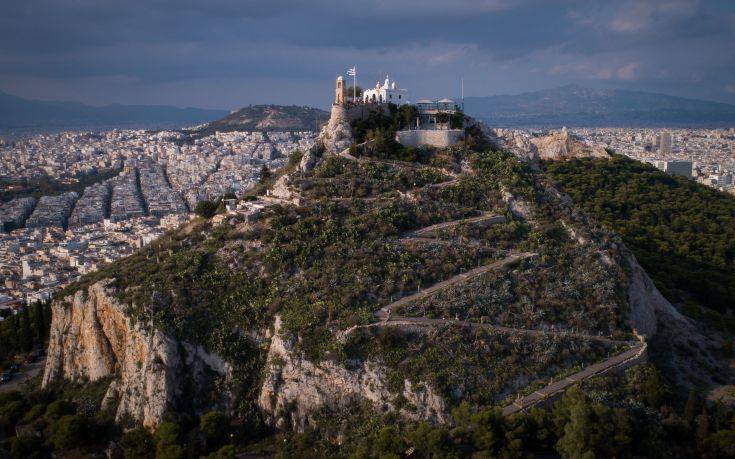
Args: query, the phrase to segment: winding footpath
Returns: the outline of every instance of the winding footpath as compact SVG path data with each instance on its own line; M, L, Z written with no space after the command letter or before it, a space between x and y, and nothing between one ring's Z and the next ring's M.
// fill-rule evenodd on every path
M420 237L424 235L434 233L464 224L476 224L481 223L487 226L498 224L506 223L506 217L490 212L484 212L479 216L450 221L436 224L416 230L408 235L410 237Z
M450 324L467 327L489 330L497 334L514 335L570 337L589 340L609 345L622 345L630 347L621 353L589 366L562 379L550 382L543 388L517 399L502 409L504 416L526 411L533 407L545 404L555 399L571 386L587 379L620 369L624 369L645 361L647 357L647 345L644 340L628 341L617 340L604 336L574 333L562 331L513 328L491 324L449 319L436 319L421 317L406 317L393 313L406 305L430 296L444 289L461 284L494 270L503 269L517 264L526 259L537 257L536 253L524 252L511 255L505 258L444 280L414 294L403 297L373 312L376 322L370 324L352 327L338 334L338 339L343 343L350 334L359 329L383 327L397 327L404 328L432 327ZM405 241L436 240L420 236L463 223L481 223L487 221L494 223L505 222L505 218L487 213L480 216L443 223L416 230L405 237Z
M359 329L381 327L434 327L448 324L489 330L498 334L515 335L571 337L590 340L610 345L623 345L631 347L621 353L591 365L557 381L551 380L546 386L527 395L521 396L502 409L503 416L509 416L545 404L559 397L571 386L588 379L645 362L647 358L647 343L641 338L635 341L621 341L603 336L573 333L562 331L513 328L490 324L448 319L435 319L420 317L403 317L393 312L410 303L430 296L444 289L467 282L490 271L507 268L524 260L538 255L534 253L525 252L511 255L501 260L474 269L433 285L423 290L395 301L373 312L373 316L377 321L367 325L355 326L338 333L337 339L343 342L350 334ZM475 224L479 223L488 225L506 223L506 217L486 212L479 216L436 224L411 232L401 239L404 242L425 242L440 243L441 239L434 238L436 232L462 224ZM460 181L455 174L449 174L453 180L423 187L442 187L454 184ZM369 159L355 157L349 153L349 149L345 149L338 156L353 161L365 161ZM405 165L401 161L376 160L380 162L401 166Z
M523 260L537 256L537 254L526 252L527 253L513 254L503 259L471 270L455 276L449 279L442 281L416 293L402 298L387 305L373 313L376 319L383 321L389 320L393 310L415 301L428 297L441 290L469 281L490 271L501 269L517 263Z
M502 412L505 417L520 412L524 412L533 407L545 404L555 399L571 386L585 380L617 370L621 370L644 362L647 357L647 344L643 341L628 342L633 347L612 357L597 363L558 381L552 381L545 387L523 397L519 397L512 403L504 407Z

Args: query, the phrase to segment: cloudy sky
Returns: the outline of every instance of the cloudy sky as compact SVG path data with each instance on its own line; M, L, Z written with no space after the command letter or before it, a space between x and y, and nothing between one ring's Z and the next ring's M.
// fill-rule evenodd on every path
M379 76L389 72L416 97L457 96L460 78L464 78L466 96L517 93L574 83L586 86L642 90L735 103L735 0L720 0L332 0L21 0L5 2L0 20L0 90L28 98L81 101L92 104L160 104L228 109L258 103L329 105L334 76L357 64L359 83L372 86Z

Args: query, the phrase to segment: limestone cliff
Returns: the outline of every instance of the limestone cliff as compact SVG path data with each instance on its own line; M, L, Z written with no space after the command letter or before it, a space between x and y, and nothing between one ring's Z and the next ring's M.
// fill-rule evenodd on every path
M350 146L354 140L350 123L350 117L348 111L344 106L338 105L333 105L330 118L328 122L322 129L320 133L320 139L323 144L326 151L330 153L338 153Z
M205 373L215 373L226 379L231 377L232 368L216 355L206 353L203 349L176 340L159 331L153 331L131 320L124 308L115 298L105 282L99 282L52 305L52 320L47 360L43 380L44 387L57 380L76 382L93 381L110 376L115 378L104 397L104 404L111 406L117 405L116 418L130 417L148 427L155 427L170 409L175 409L183 392L182 387L187 378L203 379ZM226 406L229 402L227 394L222 394L222 404Z
M276 317L275 328L268 355L265 380L261 389L258 404L267 415L270 423L279 428L292 428L301 432L311 421L311 415L321 407L335 408L346 407L353 401L366 400L380 410L393 411L397 409L395 402L399 394L392 394L388 389L386 370L376 363L364 362L358 368L350 370L331 362L321 362L316 364L301 357L295 349L292 340L282 334L280 318ZM402 394L409 405L398 410L404 417L443 423L451 422L449 411L443 399L434 393L430 386L423 384L412 384L406 379Z
M484 134L499 148L507 150L511 152L522 161L533 162L539 159L537 148L531 141L531 137L528 132L522 130L497 128L490 129L483 125L481 125Z
M538 137L533 137L529 140L535 145L540 160L561 160L575 158L593 157L594 158L605 158L610 156L604 148L588 145L570 134L565 128L557 132L552 132L546 135Z
M528 132L523 130L498 128L492 129L485 128L484 132L498 147L506 149L514 153L519 159L529 162L534 162L540 160L561 160L574 158L593 157L604 158L610 156L604 148L586 144L571 134L565 129L550 132L544 135L535 137Z

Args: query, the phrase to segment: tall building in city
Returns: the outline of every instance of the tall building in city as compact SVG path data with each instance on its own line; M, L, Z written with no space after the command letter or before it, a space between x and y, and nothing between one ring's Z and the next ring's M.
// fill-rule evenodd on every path
M660 134L659 151L663 156L672 154L672 143L671 132L665 131Z
M665 164L664 171L670 174L683 176L688 178L692 178L692 173L693 165L692 161L666 161Z

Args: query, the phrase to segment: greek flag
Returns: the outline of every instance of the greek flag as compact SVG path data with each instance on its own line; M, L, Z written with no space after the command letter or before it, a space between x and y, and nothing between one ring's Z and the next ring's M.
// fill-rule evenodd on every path
M352 67L347 70L347 75L350 76L356 76L356 67Z

